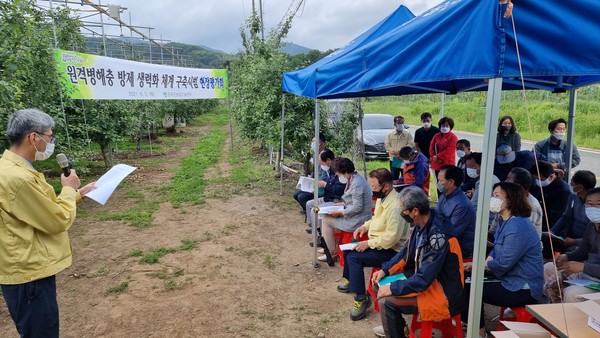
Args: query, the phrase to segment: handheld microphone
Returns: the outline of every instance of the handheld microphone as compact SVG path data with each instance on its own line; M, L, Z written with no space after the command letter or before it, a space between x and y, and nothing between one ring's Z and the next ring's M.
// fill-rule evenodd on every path
M65 176L66 177L70 175L70 172L69 161L65 154L61 153L60 153L56 155L56 159L59 165L63 170L63 172Z

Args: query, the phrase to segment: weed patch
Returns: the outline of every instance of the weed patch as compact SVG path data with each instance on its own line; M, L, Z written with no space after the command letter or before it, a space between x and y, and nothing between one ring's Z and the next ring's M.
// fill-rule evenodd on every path
M125 281L121 283L112 287L110 287L106 290L106 294L120 294L124 292L128 289L129 285L129 281Z
M168 253L172 253L177 251L176 249L172 248L159 247L150 252L146 254L141 258L139 262L142 264L153 264L158 262L160 258L167 254Z

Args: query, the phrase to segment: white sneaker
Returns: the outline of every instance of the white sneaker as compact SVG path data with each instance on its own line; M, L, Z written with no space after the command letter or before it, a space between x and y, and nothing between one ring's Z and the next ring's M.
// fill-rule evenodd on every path
M372 331L375 335L375 336L380 337L385 337L385 333L382 325L380 325L373 328Z
M323 254L319 256L318 255L317 259L322 262L326 262L327 260L327 256L324 254Z
M320 246L317 250L318 253L321 254L325 254L325 252L324 248L320 248Z

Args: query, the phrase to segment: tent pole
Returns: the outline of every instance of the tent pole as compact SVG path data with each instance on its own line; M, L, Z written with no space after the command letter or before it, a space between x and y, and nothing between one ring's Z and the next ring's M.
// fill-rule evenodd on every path
M362 139L361 144L362 149L361 149L363 164L364 177L367 178L366 159L365 150L363 130L363 117L364 117L361 103L361 99L359 97L358 102L358 106L359 116L361 135Z
M489 79L486 109L486 113L484 135L482 154L483 154L479 188L478 207L476 213L475 242L473 257L473 263L471 281L471 287L469 301L469 311L467 337L478 337L479 331L479 325L482 303L483 281L486 249L487 245L487 233L489 218L489 205L493 187L492 182L493 170L495 154L495 138L500 105L502 82L502 78Z
M575 120L575 115L577 95L577 90L569 90L569 110L567 130L567 139L566 141L568 145L567 149L567 161L565 165L565 173L564 180L569 184L572 171L571 169L572 163L573 148L574 144Z
M441 100L440 115L440 119L444 117L445 100L445 93L442 93L441 96Z
M234 139L233 131L232 122L231 101L229 97L227 99L228 105L229 115L229 119L230 139L230 147L231 157L233 157L234 151L234 143L233 145Z
M314 190L314 208L315 212L310 216L313 217L313 226L312 230L313 238L313 268L319 268L320 266L317 259L317 240L318 210L319 206L318 193L319 163L319 153L318 149L320 142L319 134L320 132L320 113L319 100L317 97L315 100L315 116L314 120L315 126L315 145L313 162L314 168L313 166Z
M281 152L279 160L279 164L278 164L280 172L280 196L283 196L283 170L284 142L284 128L285 106L285 93L282 93L282 103L281 124Z

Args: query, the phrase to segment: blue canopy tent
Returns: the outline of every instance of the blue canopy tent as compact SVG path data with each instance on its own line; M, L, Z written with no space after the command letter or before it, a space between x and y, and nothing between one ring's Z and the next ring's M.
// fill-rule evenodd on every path
M495 146L494 135L499 112L501 90L542 89L557 92L570 92L568 143L573 144L573 121L577 88L600 81L600 45L596 42L600 33L600 23L596 17L600 10L600 1L584 0L569 2L547 1L514 1L515 6L512 18L506 19L502 17L505 7L498 4L498 0L449 0L334 61L315 68L311 74L315 86L308 91L294 90L292 72L283 75L283 90L294 94L322 99L432 93L450 94L467 91L488 91L486 112L481 182L477 214L477 224L483 224L488 214ZM471 294L468 336L477 337L476 329L480 313L486 232L477 226Z
M294 72L285 73L289 80L283 84L283 88L284 92L305 93L300 95L314 98L315 78L316 71L318 68L334 62L355 50L384 35L388 32L414 18L415 16L411 10L402 4L394 12L362 34L344 46L324 58L305 68ZM281 143L280 158L283 159L284 153L284 130L285 108L285 94L283 97L281 131ZM318 144L319 127L319 109L317 100L315 112L315 133ZM318 154L314 154L314 173L318 172L319 162L317 158ZM318 267L317 258L317 249L315 245L314 254L314 265ZM281 190L283 185L283 170L280 169L280 178ZM316 187L315 190L315 201L318 195ZM362 132L362 115L360 119ZM313 232L316 242L316 231ZM363 146L363 162L364 160L364 144ZM313 224L317 224L316 220Z

